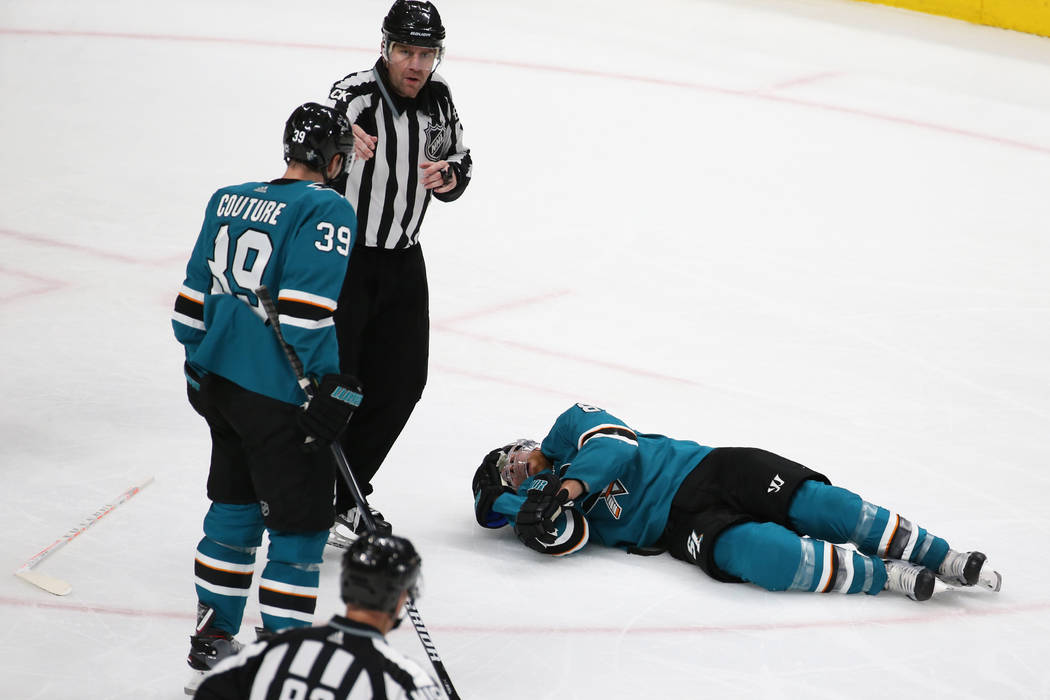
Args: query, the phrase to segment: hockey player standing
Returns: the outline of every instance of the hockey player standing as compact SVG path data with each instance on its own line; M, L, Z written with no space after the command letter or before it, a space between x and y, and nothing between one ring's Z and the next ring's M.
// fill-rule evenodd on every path
M332 501L335 472L330 452L316 445L336 439L350 417L358 388L353 378L339 374L338 349L332 317L354 241L357 220L351 204L326 184L342 172L352 153L353 136L347 119L330 108L310 102L295 109L283 130L286 171L282 178L221 188L212 196L175 305L173 323L176 338L185 346L188 400L209 426L213 446L206 493L211 501L194 563L199 618L187 662L196 673L186 690L190 693L203 672L240 646L233 638L239 631L263 531L269 530L267 561L258 589L264 628L273 631L309 625L313 619L322 553L334 516ZM321 386L303 409L306 399L253 291L264 283L275 298L285 338L300 358L306 374Z
M472 159L463 139L463 129L447 83L435 72L443 56L445 29L436 7L431 2L396 0L382 22L381 55L372 68L347 75L331 87L328 103L347 116L353 127L357 160L341 184L359 217L359 235L335 316L342 370L361 378L366 394L341 441L364 496L372 493L371 481L406 424L425 387L428 372L429 328L428 286L423 253L419 241L421 225L432 196L443 203L459 199L471 179ZM336 519L346 524L333 532L334 541L347 542L336 533L362 530L349 490L339 481ZM389 524L376 512L377 525L388 532Z
M414 662L396 651L386 642L385 635L399 624L405 612L405 603L409 596L416 597L416 584L420 574L421 560L409 540L394 536L366 535L356 540L344 554L341 575L341 598L346 605L345 616L334 616L326 626L288 631L246 647L236 656L225 659L204 679L195 696L198 700L238 700L245 698L383 698L387 700L434 700L445 697L435 681Z
M978 585L998 592L1002 578L986 564L982 552L953 552L947 542L893 512L870 503L846 489L833 486L825 476L775 454L755 448L713 448L660 435L639 433L602 409L578 403L560 415L541 445L524 439L489 452L476 472L472 483L478 524L495 529L512 522L518 538L528 547L547 554L564 555L581 549L589 540L648 554L667 549L674 557L696 565L715 580L730 582L750 581L766 589L877 594L887 589L919 601L931 598L937 579L954 586ZM839 546L849 541L856 549Z

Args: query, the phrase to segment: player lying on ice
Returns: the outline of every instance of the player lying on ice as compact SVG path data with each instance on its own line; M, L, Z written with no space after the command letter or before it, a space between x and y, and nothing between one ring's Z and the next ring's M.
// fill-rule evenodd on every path
M749 581L767 589L877 594L887 589L920 601L930 599L939 580L951 586L979 586L998 592L1002 577L988 565L982 552L954 552L947 542L889 510L867 502L851 491L831 485L825 476L775 454L755 448L710 448L694 442L638 432L604 410L578 403L560 415L541 444L523 439L487 453L472 483L478 524L496 529L510 523L523 544L539 552L560 556L579 550L590 540L630 550L669 551L674 557L697 565L715 580L731 582Z

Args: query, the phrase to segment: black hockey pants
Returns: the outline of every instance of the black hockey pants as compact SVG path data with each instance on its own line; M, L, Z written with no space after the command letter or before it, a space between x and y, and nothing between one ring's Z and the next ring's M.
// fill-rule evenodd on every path
M353 249L335 317L342 372L356 375L362 383L364 397L341 439L350 466L364 494L372 493L371 481L407 422L426 385L429 348L429 300L425 265L422 250L416 245L404 250L390 250L359 246ZM337 479L336 511L342 513L355 504L342 479Z

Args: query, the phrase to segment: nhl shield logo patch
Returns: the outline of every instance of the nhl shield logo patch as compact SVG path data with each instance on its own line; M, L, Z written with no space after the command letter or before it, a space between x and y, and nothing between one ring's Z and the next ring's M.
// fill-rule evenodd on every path
M425 128L425 153L427 158L432 161L441 161L449 151L451 146L451 131L445 123L433 122Z

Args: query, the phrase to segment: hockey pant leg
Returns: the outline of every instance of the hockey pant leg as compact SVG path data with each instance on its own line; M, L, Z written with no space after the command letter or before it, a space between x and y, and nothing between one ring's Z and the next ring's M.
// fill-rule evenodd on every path
M845 489L816 482L808 481L799 488L790 506L788 515L792 528L803 534L836 543L851 542L863 553L882 558L899 559L922 565L936 571L950 549L947 542L892 511L865 501L859 496Z
M429 351L429 295L425 264L420 246L415 245L403 251L359 247L354 249L335 315L341 370L356 375L363 385L363 401L352 417L340 440L356 480L365 497L372 493L371 482L406 425L427 383ZM343 512L355 504L343 480L336 480L337 512Z
M882 591L886 581L885 565L881 560L821 540L803 537L776 523L751 521L732 526L719 535L714 547L714 563L724 572L772 591L795 590L818 592L865 593L874 595Z
M260 578L259 599L264 627L274 632L295 627L309 627L313 622L319 584L319 573L322 554L328 535L328 531L301 533L282 532L269 530L268 561Z
M259 505L255 503L241 505L213 503L204 519L204 535L197 547L195 562L195 586L199 602L213 609L215 613L211 626L235 636L239 631L255 566L256 549L260 546L264 524Z

